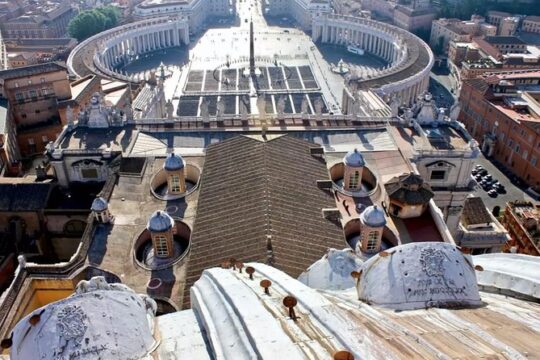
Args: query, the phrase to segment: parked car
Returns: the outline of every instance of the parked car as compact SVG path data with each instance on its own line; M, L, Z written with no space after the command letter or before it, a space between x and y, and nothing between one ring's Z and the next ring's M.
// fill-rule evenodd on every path
M506 191L505 186L499 183L497 183L492 186L494 190L495 190L499 193L505 193Z
M473 169L471 172L472 175L474 175L478 174L479 169Z
M489 172L485 169L481 169L478 171L478 175L479 174L483 176L487 175L488 173Z
M498 192L496 190L492 189L487 192L490 197L496 197L498 196Z
M487 174L483 176L483 179L488 180L492 180L492 176L491 174Z
M477 174L472 177L478 182L480 182L482 180L482 176L479 174Z

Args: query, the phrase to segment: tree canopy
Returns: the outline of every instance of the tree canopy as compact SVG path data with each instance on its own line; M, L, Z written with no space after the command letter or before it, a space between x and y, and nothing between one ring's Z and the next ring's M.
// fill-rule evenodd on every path
M83 11L73 18L68 25L68 31L69 35L75 38L79 41L81 41L93 35L116 26L118 22L119 15L119 11L117 8L110 6L105 6Z

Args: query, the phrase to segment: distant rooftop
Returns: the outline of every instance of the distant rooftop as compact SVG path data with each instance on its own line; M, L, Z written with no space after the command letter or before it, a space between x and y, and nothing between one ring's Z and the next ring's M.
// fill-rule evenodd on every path
M20 67L17 68L0 71L0 79L6 80L15 79L23 77L33 76L45 73L60 71L67 71L67 67L59 62L48 62L50 63L45 63Z
M518 37L514 36L487 36L484 38L488 43L493 44L508 44L521 45L525 45L527 44Z
M12 212L25 211L35 211L45 209L50 192L52 187L51 184L45 183L33 183L11 184L0 183L0 211L8 211Z

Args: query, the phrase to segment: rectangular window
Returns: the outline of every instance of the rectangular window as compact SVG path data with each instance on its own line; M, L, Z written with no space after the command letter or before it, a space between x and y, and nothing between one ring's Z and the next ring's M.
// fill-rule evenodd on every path
M536 156L532 156L531 160L531 164L534 166L536 166L537 162L537 158Z
M522 155L523 159L524 159L526 160L528 156L528 151L526 150L525 149Z
M34 90L30 90L29 92L29 96L32 98L37 98L37 92Z
M366 250L368 251L372 251L377 249L378 232L376 231L372 231L370 232L369 232L366 246Z
M180 182L180 177L177 175L172 175L171 178L171 192L176 193L180 192L181 191Z
M154 236L155 247L156 255L159 256L164 257L169 256L169 252L167 239L166 237L161 235L156 235L158 236Z
M354 189L358 188L359 182L359 173L358 171L354 171L352 175L351 173L349 184L349 187Z
M435 170L431 172L431 176L430 179L433 180L443 180L445 179L446 171L442 170Z
M34 139L32 138L28 138L28 144L30 145L34 145L35 143Z
M24 101L24 95L21 93L16 93L15 96L17 101L20 102Z
M509 147L512 147L513 145L513 140L511 139L509 139L508 144Z
M81 169L81 176L86 179L94 179L98 178L98 174L97 169L93 169L93 168L91 169Z
M48 143L48 137L45 135L43 135L42 138L42 142L44 143Z
M515 148L516 153L518 153L519 155L520 150L520 146L518 143Z

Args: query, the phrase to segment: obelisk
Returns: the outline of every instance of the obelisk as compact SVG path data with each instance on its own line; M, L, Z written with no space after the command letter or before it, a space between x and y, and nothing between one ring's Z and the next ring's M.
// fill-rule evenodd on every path
M255 70L255 64L254 45L254 28L252 18L250 21L250 74L252 77L256 76Z

